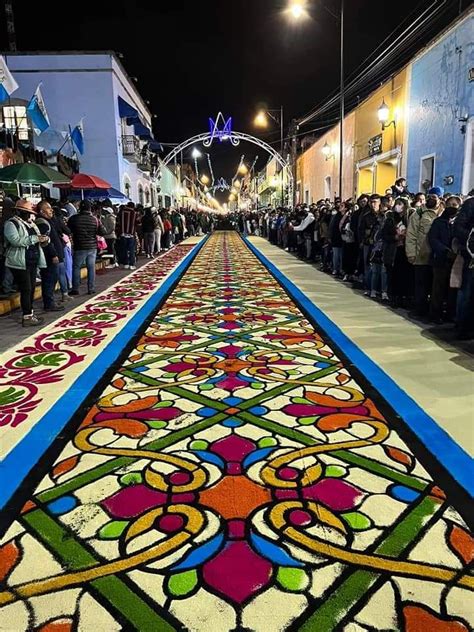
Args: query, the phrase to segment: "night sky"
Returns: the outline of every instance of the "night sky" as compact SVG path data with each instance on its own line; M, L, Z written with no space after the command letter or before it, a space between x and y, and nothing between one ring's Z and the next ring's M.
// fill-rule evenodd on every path
M252 121L259 104L272 108L284 107L286 121L303 115L337 88L339 80L339 23L330 13L339 13L340 0L309 0L311 18L294 25L283 15L286 0L158 0L116 0L112 3L87 0L67 6L64 0L29 3L26 12L24 0L14 0L14 7L18 49L23 51L44 50L116 50L124 55L122 62L130 75L138 78L137 86L144 99L150 101L150 109L157 117L154 123L155 137L162 142L177 143L194 134L206 131L208 118L221 110L226 116L233 116L235 130L262 134L252 126ZM350 74L411 12L418 13L433 1L399 0L393 4L377 0L346 0L346 75ZM212 157L215 176L232 177L243 152L249 162L256 151L252 145L229 149L227 145L213 150ZM433 34L457 15L459 1L448 0L449 9L433 27ZM274 130L262 135L278 149L279 131L275 124ZM6 50L5 33L2 33L2 49ZM308 126L307 130L319 126L317 122Z

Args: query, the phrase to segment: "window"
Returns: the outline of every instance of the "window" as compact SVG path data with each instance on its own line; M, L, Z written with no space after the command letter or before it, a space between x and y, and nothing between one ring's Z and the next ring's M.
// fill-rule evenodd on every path
M150 191L147 187L147 189L145 189L145 202L146 206L149 206L150 204Z
M309 190L305 190L305 200L304 198L305 204L309 204Z
M165 195L165 208L170 208L171 206L171 197L167 195Z
M326 176L324 182L324 196L325 198L332 199L332 180L331 176Z
M3 115L4 125L7 130L11 132L18 132L18 136L19 140L29 140L29 132L27 115L25 106L3 106Z
M419 190L426 192L434 185L435 179L435 153L421 158L420 165L420 183Z
M126 196L130 199L131 199L131 183L127 180L125 180L124 183L124 192Z
M142 185L139 185L138 190L138 200L139 204L143 205L144 203L144 191Z

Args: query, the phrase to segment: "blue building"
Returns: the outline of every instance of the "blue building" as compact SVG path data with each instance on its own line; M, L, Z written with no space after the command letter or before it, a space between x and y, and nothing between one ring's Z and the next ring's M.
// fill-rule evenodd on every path
M474 133L474 13L471 9L418 55L411 63L411 80L408 105L408 150L407 175L409 190L422 191L433 185L443 186L446 191L467 194L474 186L473 152Z
M3 120L12 125L25 125L24 107L35 91L39 82L51 125L49 129L39 136L34 136L36 148L42 148L47 152L54 165L54 157L62 145L61 153L70 155L73 150L72 144L67 142L69 126L73 127L83 119L85 153L78 156L81 171L99 176L124 193L134 201L147 205L158 205L160 183L156 177L160 163L157 153L160 147L153 137L151 130L152 116L133 81L127 74L117 56L112 52L97 53L77 52L65 53L43 53L19 53L6 55L8 66L19 85L10 104L3 104L3 108L10 106L10 110L3 112ZM17 112L12 114L11 105Z

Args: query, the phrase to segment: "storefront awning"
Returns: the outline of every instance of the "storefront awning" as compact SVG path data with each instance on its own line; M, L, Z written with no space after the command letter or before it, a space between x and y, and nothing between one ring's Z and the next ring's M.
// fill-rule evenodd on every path
M140 118L137 110L120 96L118 98L119 114L120 118Z

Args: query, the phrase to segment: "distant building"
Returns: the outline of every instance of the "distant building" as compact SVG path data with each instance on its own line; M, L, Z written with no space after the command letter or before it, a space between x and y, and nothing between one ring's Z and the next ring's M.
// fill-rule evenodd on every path
M408 140L409 148L407 174L409 188L414 191L425 190L433 185L443 186L446 191L468 193L474 186L474 37L474 11L471 11L438 37L411 62L411 77L410 82Z
M84 155L78 155L81 171L99 176L137 202L147 205L159 205L160 183L157 176L160 163L157 153L160 147L153 137L151 130L152 116L131 78L127 74L116 55L111 52L96 53L76 52L65 53L50 52L46 53L9 53L5 55L8 66L19 85L19 89L14 94L15 109L24 107L41 81L41 88L51 127L34 139L36 148L44 148L50 157L56 153L67 137L69 126L73 127L83 118L84 138ZM15 112L5 111L9 104L2 105L4 122L8 113L11 120L17 118L25 126L24 110ZM165 177L166 189L172 190L169 180L174 178L168 171ZM67 141L61 152L72 154L73 147Z

